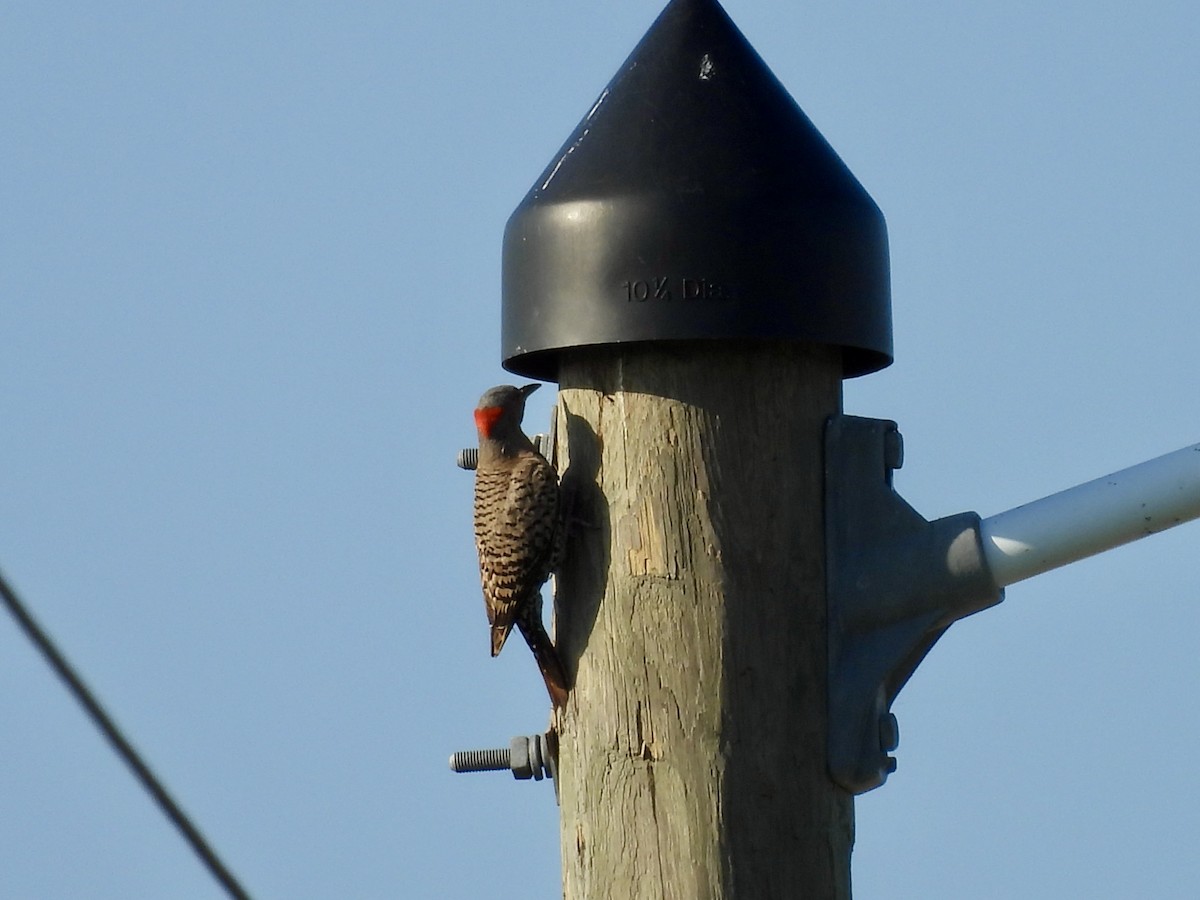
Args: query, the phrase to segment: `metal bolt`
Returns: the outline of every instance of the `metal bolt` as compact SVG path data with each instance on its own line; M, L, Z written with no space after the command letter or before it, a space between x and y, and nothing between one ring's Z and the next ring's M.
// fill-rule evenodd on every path
M473 470L477 468L478 462L478 447L462 448L458 454L456 460L457 467L467 470ZM550 449L550 435L539 433L534 436L532 440L536 449L544 456L548 456Z
M546 736L540 735L520 736L512 738L509 748L497 748L485 750L462 751L452 754L449 761L450 769L455 772L501 771L509 768L517 780L535 779L539 781L548 776L553 779L553 761L550 754Z
M456 462L459 467L466 470L473 470L477 467L478 459L478 448L465 448L460 450L457 456Z

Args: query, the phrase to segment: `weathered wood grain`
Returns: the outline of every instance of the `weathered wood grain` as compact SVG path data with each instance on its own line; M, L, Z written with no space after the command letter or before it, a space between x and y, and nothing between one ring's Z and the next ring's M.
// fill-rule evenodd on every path
M576 518L556 598L557 643L574 684L572 699L560 719L560 768L564 893L567 900L849 898L852 800L830 782L825 765L826 649L822 507L824 419L841 408L840 361L832 348L760 343L730 345L687 344L598 351L566 362L560 374L557 455Z

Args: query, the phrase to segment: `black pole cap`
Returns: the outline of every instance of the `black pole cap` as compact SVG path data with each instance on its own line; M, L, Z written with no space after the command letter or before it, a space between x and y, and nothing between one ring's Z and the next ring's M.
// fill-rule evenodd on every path
M715 0L671 0L508 221L503 245L502 350L504 368L527 377L557 381L559 359L574 348L634 342L761 339L807 341L842 347L845 377L877 371L893 361L886 225L879 209Z

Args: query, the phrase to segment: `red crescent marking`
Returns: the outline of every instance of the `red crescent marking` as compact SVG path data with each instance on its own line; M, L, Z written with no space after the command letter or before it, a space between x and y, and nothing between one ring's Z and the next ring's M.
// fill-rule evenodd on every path
M485 408L479 408L474 411L474 418L477 429L480 434L485 437L491 437L492 430L503 413L503 407L487 407Z

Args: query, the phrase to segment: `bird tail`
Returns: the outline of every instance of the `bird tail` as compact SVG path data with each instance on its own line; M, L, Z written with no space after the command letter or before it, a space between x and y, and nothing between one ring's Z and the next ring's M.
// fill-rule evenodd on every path
M511 631L513 623L511 621L501 624L493 624L491 628L491 656L494 658L500 653Z
M529 604L529 610L517 619L517 626L532 652L543 678L553 706L555 709L565 706L569 691L567 679L557 652L544 627L540 617L540 603Z

